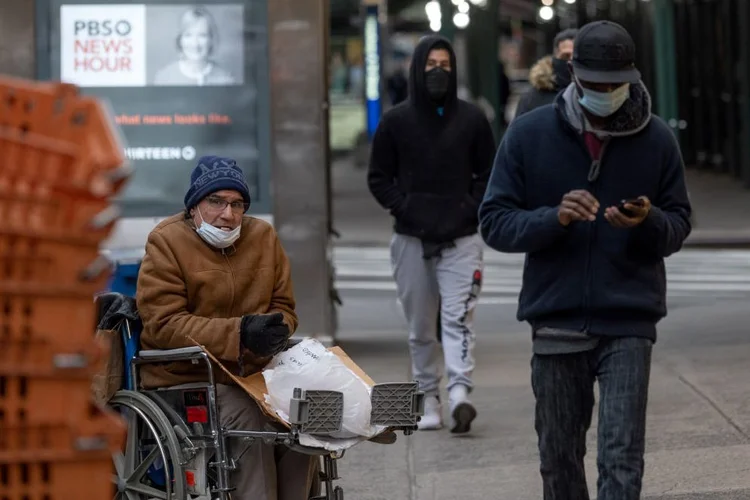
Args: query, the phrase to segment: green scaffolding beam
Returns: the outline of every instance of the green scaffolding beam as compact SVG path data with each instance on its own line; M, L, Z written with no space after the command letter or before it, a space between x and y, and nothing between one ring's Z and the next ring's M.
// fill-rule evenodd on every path
M744 186L750 189L750 1L742 0L738 4L738 15L740 31L740 39L739 43L740 51L740 58L738 79L740 87L740 96L739 103L740 107L741 138L740 142L741 146L741 175Z
M452 42L456 32L456 28L452 20L453 14L455 10L455 7L450 0L439 0L442 16L440 34Z
M675 34L674 23L674 9L673 0L654 0L653 5L656 82L656 96L657 114L669 123L679 141L679 112L677 79Z
M501 112L499 100L500 94L500 80L498 56L498 45L499 33L498 26L499 0L488 0L486 6L481 10L477 8L471 8L471 19L466 33L469 76L469 87L472 95L478 98L482 97L490 103L495 113L496 118L491 125L498 141L503 132Z

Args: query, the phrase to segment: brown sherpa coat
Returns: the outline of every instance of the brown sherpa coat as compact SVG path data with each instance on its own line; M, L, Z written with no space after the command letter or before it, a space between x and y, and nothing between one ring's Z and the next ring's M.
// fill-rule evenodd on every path
M271 225L259 219L247 216L243 218L240 236L234 246L223 251L215 249L204 242L196 232L193 222L181 214L163 221L149 235L138 279L136 300L143 325L141 349L171 349L194 346L193 340L202 345L236 375L247 375L260 371L271 358L258 358L240 347L240 324L242 315L281 312L292 334L298 325L289 261ZM207 380L205 365L176 362L158 366L148 365L141 369L141 382L144 387L160 387ZM214 374L218 383L233 383L221 369L215 369Z

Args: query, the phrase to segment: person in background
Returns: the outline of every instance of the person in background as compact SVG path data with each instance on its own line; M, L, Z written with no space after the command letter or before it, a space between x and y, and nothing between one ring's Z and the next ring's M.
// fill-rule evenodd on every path
M332 94L344 95L347 91L349 83L348 69L345 65L343 55L339 52L334 52L331 57L330 70L330 89Z
M652 348L657 336L657 323L667 314L665 258L679 251L691 231L690 209L680 148L671 128L651 112L651 98L635 65L635 45L629 33L620 25L606 20L583 25L577 36L570 70L575 81L556 97L554 105L540 107L512 121L497 154L488 189L479 210L482 237L489 246L500 251L527 254L517 316L530 324L533 342L531 374L544 500L589 500L584 464L587 432L592 420L595 380L599 386L597 500L640 500L644 467L646 417Z
M567 65L573 53L574 41L577 34L577 29L568 29L556 34L553 44L553 54L543 57L532 67L529 73L529 78L532 88L521 97L517 106L515 117L518 117L536 108L553 102L556 95L571 83L571 75Z
M451 420L450 430L455 433L468 432L477 412L467 397L473 389L474 353L475 339L473 317L481 286L483 263L483 245L477 231L477 210L485 190L495 151L495 141L490 124L479 108L458 98L455 52L446 38L433 35L422 38L415 49L410 70L408 100L384 113L373 139L368 176L369 189L377 201L395 217L394 235L391 242L391 260L399 297L409 326L409 341L413 375L426 395L425 413L418 425L421 430L440 429L444 425L440 398L441 364L437 322L440 317L443 352L448 381L447 386Z
M387 90L392 106L395 106L406 100L408 96L408 79L406 73L405 67L407 67L404 60L398 59L396 62L396 68L387 80Z
M499 120L498 122L501 126L503 130L507 127L508 121L506 118L506 112L512 93L511 82L505 69L505 65L501 59L498 59L497 68L498 66L498 104Z

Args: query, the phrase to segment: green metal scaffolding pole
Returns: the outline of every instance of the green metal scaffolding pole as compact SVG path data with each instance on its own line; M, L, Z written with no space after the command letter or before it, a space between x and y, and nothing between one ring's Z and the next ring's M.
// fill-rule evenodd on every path
M499 0L488 0L485 7L481 9L475 8L471 9L471 20L467 32L467 50L469 73L469 84L472 95L477 99L481 97L491 104L495 114L495 120L491 123L496 139L499 140L503 133L503 121L500 108L500 79L498 53L499 33L498 26Z
M750 189L750 1L743 0L738 3L738 14L740 33L740 42L739 40L740 53L739 72L738 78L740 89L740 93L739 104L740 108L741 146L741 175L744 186Z
M654 35L655 44L656 94L657 114L669 123L679 141L679 114L675 40L674 17L674 7L673 0L654 0L653 5Z

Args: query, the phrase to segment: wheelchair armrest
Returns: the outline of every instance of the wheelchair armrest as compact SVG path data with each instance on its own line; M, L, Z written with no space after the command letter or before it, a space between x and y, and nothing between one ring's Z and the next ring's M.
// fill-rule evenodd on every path
M204 357L205 354L202 348L197 346L193 346L176 349L160 350L142 350L138 352L138 358L143 361L150 362L161 362L178 361L196 359Z
M141 350L130 361L131 386L135 387L139 386L138 367L142 365L165 363L180 361L191 361L195 364L203 363L206 369L208 382L212 387L215 383L211 359L207 353L199 346L191 346L182 348L162 350Z

